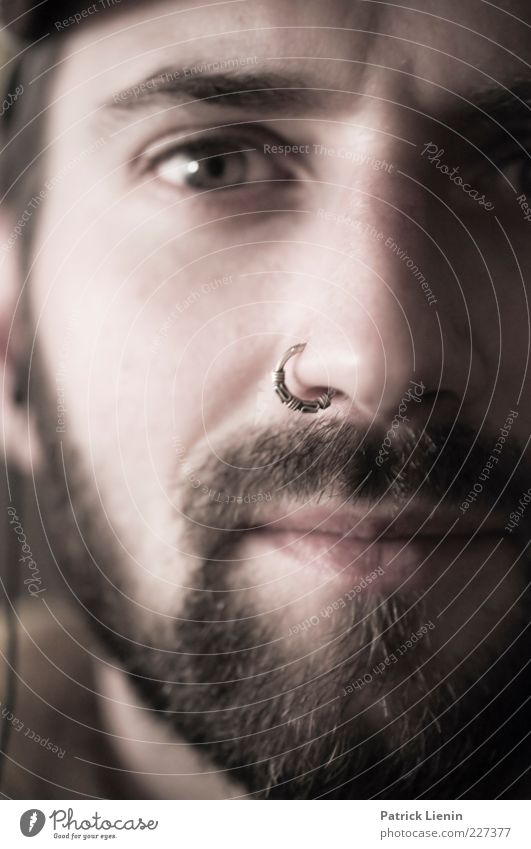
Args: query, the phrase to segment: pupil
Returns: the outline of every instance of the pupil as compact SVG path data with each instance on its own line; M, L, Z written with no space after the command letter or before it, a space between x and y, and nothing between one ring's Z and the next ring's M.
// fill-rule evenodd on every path
M209 162L208 168L210 176L215 178L219 178L222 176L225 169L225 163L221 157L213 157Z

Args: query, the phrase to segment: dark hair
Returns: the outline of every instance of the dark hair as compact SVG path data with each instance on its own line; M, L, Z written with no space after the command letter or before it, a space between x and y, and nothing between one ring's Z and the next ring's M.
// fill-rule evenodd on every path
M4 83L4 113L0 119L0 195L3 208L8 207L14 222L31 201L41 180L42 166L46 144L46 115L49 103L49 90L61 53L59 41L53 38L45 43L35 45L21 52L11 60L9 73ZM13 710L17 696L17 669L18 650L16 605L19 589L17 569L13 567L12 536L8 530L6 538L11 565L8 565L4 587L5 597L0 600L4 605L7 630L7 643L4 690L4 703L8 710ZM36 216L32 215L17 246L19 262L24 276L30 264L31 236ZM8 461L10 504L25 504L23 474L15 467L11 468ZM29 377L28 359L23 359L15 371L15 399L18 404L25 404ZM13 724L5 722L0 730L0 786L3 782ZM9 96L21 91L13 101ZM23 301L23 309L28 301Z
M3 87L6 97L23 87L23 92L0 118L0 201L18 212L23 211L26 204L36 192L40 191L39 168L45 154L46 142L46 115L49 104L49 90L65 52L64 46L70 39L70 32L55 32L52 24L54 20L65 18L86 6L86 0L42 0L34 5L27 0L0 0L0 24L4 23L6 29L27 40L36 39L28 47L20 46L19 53L10 61L10 71ZM120 5L110 5L108 11L115 14L144 2L146 0L120 0Z
M86 14L87 0L0 0L0 26L13 37L29 42L33 42L45 36L54 35L66 27L55 26L66 21L73 15L80 12ZM145 2L145 0L110 0L105 8L107 12L120 11L127 7L131 8L138 2Z
M47 144L47 115L50 104L50 90L62 53L61 39L50 38L21 52L11 60L9 73L4 86L5 111L0 121L0 198L3 208L7 208L14 220L21 216L42 189L42 176ZM26 247L35 222L33 213L24 229L23 243Z

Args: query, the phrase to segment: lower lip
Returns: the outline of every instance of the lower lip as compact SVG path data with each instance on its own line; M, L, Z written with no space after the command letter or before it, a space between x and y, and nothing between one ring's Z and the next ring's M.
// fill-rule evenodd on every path
M254 558L263 555L271 555L290 558L306 571L316 569L332 576L334 573L352 584L379 568L384 570L377 585L399 586L407 578L416 584L423 574L432 583L437 574L449 567L461 554L467 558L487 557L499 541L499 537L487 535L478 536L472 541L466 537L448 536L445 540L441 537L429 537L371 540L352 538L345 539L335 535L314 532L306 533L286 531L255 531L248 534L245 556Z

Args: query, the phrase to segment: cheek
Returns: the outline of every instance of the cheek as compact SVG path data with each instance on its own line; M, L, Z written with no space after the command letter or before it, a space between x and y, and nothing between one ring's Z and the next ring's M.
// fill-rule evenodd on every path
M169 257L138 269L135 256L122 245L118 259L111 249L116 238L94 229L68 255L63 249L74 234L64 229L60 240L43 239L43 250L32 280L31 298L50 387L62 430L57 439L66 440L80 455L96 507L102 502L106 522L122 546L127 586L153 610L173 613L182 600L181 586L188 583L196 561L190 563L178 545L183 531L180 507L183 488L186 499L197 485L196 477L186 469L176 441L183 445L186 458L205 438L204 408L207 402L219 410L218 423L233 405L227 403L228 382L224 378L242 352L226 344L261 317L257 310L253 319L240 320L234 306L244 299L245 291L228 271L222 273L205 264L200 273L178 276L178 284L171 278ZM45 219L44 232L54 230Z
M147 310L134 284L128 287L124 263L98 268L99 254L87 244L80 245L74 256L67 258L58 272L60 245L53 245L50 240L31 281L32 310L38 325L38 333L51 399L51 416L57 415L57 439L67 443L80 459L94 509L101 514L106 533L112 534L112 549L117 552L116 568L125 570L124 583L131 597L141 599L153 610L174 612L183 592L178 587L186 582L188 566L177 547L181 533L179 513L175 506L175 455L172 443L172 388L175 377L175 358L161 358L155 367L148 352L160 323L156 308ZM176 340L184 338L183 328L177 327Z

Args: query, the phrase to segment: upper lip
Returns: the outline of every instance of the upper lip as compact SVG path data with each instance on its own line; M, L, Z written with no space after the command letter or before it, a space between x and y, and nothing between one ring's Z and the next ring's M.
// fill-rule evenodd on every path
M303 536L307 534L325 534L346 539L365 541L420 538L443 537L448 534L454 537L470 537L476 534L483 536L503 532L503 523L500 516L492 511L487 517L479 507L475 518L460 514L443 506L427 508L419 505L407 506L400 510L380 505L373 507L368 506L363 510L357 507L338 505L300 505L292 504L275 514L271 513L260 522L259 529L274 533L294 533Z

